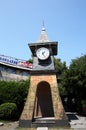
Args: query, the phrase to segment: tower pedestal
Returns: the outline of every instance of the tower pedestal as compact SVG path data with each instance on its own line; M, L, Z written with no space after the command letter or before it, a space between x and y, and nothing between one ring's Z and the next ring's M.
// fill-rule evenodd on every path
M58 87L57 83L56 74L41 74L36 75L32 75L30 81L30 86L26 102L24 108L24 109L21 116L19 121L19 125L22 127L34 127L45 126L49 127L53 126L67 126L69 125L67 116L66 116L62 103L59 93Z

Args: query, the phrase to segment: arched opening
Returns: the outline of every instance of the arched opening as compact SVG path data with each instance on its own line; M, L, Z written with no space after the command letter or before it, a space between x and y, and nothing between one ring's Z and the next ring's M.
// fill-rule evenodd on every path
M40 82L37 86L36 96L35 105L34 113L34 117L37 118L42 117L40 118L49 117L54 117L54 113L53 108L52 98L50 86L48 82L42 81L44 82Z

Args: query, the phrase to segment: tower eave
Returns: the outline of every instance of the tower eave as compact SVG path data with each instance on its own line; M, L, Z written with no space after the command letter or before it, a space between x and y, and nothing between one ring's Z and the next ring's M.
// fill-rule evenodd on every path
M52 49L52 53L53 55L57 55L57 51L58 43L56 40L55 42L51 42L37 43L29 43L28 45L33 55L34 55L34 50L38 49L36 48L44 47L48 48L51 47Z

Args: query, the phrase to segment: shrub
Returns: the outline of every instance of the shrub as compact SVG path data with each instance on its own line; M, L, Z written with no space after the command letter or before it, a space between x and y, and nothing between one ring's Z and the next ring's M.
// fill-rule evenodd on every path
M17 106L18 112L17 113L17 117L15 118L19 118L21 114L22 110L24 106L25 101L27 96L29 87L30 79L29 79L25 81L21 80L22 81L0 81L0 105L7 102L15 103Z
M8 119L6 120L11 119L15 119L17 112L17 107L15 103L4 103L0 105L0 119L3 119L5 120Z

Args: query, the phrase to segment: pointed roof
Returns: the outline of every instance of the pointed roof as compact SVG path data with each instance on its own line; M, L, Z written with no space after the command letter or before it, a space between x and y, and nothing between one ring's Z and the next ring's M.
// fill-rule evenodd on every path
M39 47L43 47L50 48L51 47L52 49L52 53L53 55L57 55L57 48L58 42L54 41L52 42L49 40L47 35L46 32L44 25L44 21L43 23L41 33L39 39L38 38L37 42L33 43L29 43L28 45L34 57L35 55L36 57L36 51Z
M48 35L47 37L46 31L44 25L44 21L43 23L41 33L38 40L37 39L37 43L49 42Z

